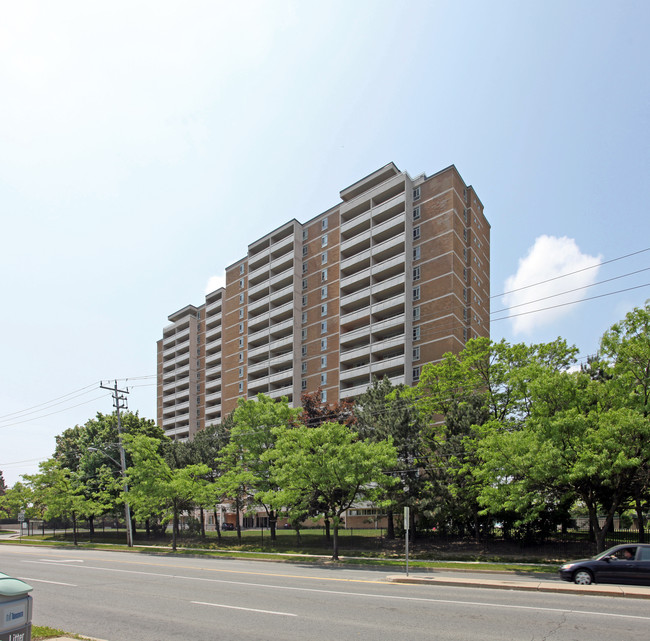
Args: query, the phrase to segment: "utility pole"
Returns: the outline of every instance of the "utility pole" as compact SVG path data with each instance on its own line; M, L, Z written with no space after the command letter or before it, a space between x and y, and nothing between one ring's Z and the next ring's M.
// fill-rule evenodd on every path
M118 431L118 439L120 454L120 461L121 469L124 485L124 499L127 539L127 547L133 547L133 537L130 506L128 500L128 485L126 475L126 464L125 453L122 442L122 435L120 409L126 409L126 398L125 394L129 393L128 389L124 390L119 390L116 379L113 387L105 386L101 381L100 388L113 391L113 403L116 410Z

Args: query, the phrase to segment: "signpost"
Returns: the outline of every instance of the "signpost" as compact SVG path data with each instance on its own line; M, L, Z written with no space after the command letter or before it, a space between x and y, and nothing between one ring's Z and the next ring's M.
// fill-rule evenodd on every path
M21 544L22 540L22 533L25 517L25 513L26 512L22 511L18 513L18 521L20 525L20 532L19 541Z
M410 518L410 507L404 507L404 523L406 554L406 574L408 578L409 572L409 540Z

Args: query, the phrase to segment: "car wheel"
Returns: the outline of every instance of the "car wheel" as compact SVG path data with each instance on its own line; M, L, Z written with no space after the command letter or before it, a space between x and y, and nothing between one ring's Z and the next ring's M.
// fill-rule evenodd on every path
M593 575L587 570L579 570L574 573L573 579L576 584L583 585L589 585L593 583Z

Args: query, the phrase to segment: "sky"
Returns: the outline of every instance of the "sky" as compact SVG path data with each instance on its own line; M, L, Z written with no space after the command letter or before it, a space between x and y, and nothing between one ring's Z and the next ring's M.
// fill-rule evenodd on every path
M645 1L371 0L206 2L110 1L0 2L0 296L0 469L10 486L53 454L56 434L112 409L111 394L98 386L114 381L129 389L128 408L155 420L156 343L170 314L188 304L200 305L230 264L245 256L248 244L292 218L304 222L339 202L339 191L390 161L413 177L455 165L482 200L491 228L492 339L531 343L563 338L580 349L581 359L596 352L602 332L650 297L650 221L646 200L650 171L649 3Z

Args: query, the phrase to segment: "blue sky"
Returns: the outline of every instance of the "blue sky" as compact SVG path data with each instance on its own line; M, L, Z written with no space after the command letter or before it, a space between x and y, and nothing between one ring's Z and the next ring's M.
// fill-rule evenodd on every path
M62 2L4 3L0 11L0 121L1 301L0 469L10 485L54 451L54 435L111 408L110 394L99 390L99 381L118 378L131 388L129 407L155 419L155 345L169 314L189 303L201 304L208 283L245 254L248 243L291 218L305 221L336 203L341 189L391 160L412 175L431 174L453 163L479 194L492 227L492 311L550 297L512 313L618 291L616 295L493 322L492 338L539 343L562 335L585 355L594 353L604 330L650 296L650 227L647 204L650 104L647 2L372 1L290 2ZM500 293L580 269L580 273L502 297Z

